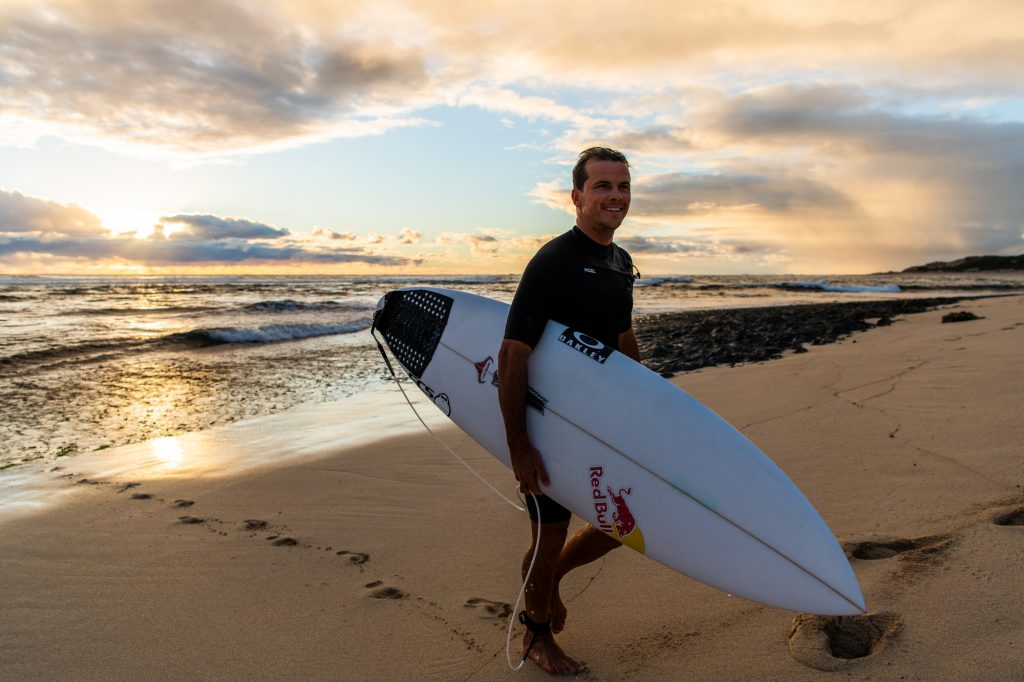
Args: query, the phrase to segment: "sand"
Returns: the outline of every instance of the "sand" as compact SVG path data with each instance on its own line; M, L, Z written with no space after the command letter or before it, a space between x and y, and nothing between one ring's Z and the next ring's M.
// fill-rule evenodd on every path
M125 472L80 483L83 477L51 478L70 493L46 509L0 519L0 679L239 679L450 680L547 679L531 664L515 675L506 669L504 650L507 605L518 592L517 568L527 541L527 523L464 470L429 435L419 434L325 451L312 460L286 459L280 466L247 468L230 477L201 471L173 476ZM624 548L566 578L570 618L561 643L591 666L587 679L814 680L1012 680L1024 678L1024 407L1020 369L1024 364L1024 296L973 301L907 317L831 345L761 364L706 369L672 378L757 442L809 496L848 551L873 615L857 619L818 619L756 604L705 587ZM442 438L502 490L512 491L511 474L455 428L444 428ZM983 318L954 324L939 323L950 310L969 310Z

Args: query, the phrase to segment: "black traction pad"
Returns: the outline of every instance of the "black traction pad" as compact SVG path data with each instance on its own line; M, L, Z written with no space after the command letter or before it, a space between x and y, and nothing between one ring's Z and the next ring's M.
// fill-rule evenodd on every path
M431 360L447 324L453 301L450 297L428 290L394 290L386 295L384 305L375 315L375 328L379 330L399 363L414 377L419 378Z

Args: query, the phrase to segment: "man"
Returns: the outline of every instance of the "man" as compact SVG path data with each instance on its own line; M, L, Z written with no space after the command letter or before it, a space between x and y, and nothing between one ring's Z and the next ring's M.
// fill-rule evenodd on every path
M532 542L523 562L523 575L536 550L536 561L525 592L525 618L524 655L551 674L576 674L586 670L585 664L568 656L553 638L564 626L567 611L559 595L559 582L568 571L597 559L619 545L619 541L586 524L566 543L570 512L543 494L543 486L551 485L544 464L545 457L558 457L558 452L540 453L531 443L526 424L528 385L527 361L549 318L591 336L637 360L639 350L631 326L633 265L628 253L613 243L613 236L628 212L630 201L630 175L627 157L612 149L597 147L583 150L573 171L572 200L576 208L576 227L544 245L527 266L513 300L499 357L499 396L513 469L522 493L533 493L526 501L532 522ZM540 512L540 530L535 506Z

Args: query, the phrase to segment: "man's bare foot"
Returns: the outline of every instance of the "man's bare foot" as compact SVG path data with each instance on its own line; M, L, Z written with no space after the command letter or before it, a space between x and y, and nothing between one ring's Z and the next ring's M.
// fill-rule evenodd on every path
M536 639L529 653L529 658L543 670L552 675L574 675L588 671L586 664L569 657L559 646L551 634L536 635ZM533 633L526 631L524 638L524 651L529 645Z
M550 625L553 633L560 633L564 628L567 616L567 609L560 597L560 589L558 585L555 585L552 591L552 596L549 608Z

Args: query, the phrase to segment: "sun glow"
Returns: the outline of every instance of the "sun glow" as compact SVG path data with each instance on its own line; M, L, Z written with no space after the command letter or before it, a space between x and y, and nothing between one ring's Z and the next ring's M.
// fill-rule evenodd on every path
M115 207L97 211L102 220L103 226L109 229L114 235L119 236L131 234L140 239L149 238L154 232L162 214L158 211L125 207Z
M164 467L172 469L178 468L184 463L185 457L180 443L178 439L173 437L166 437L156 439L150 442L154 457L161 462Z

